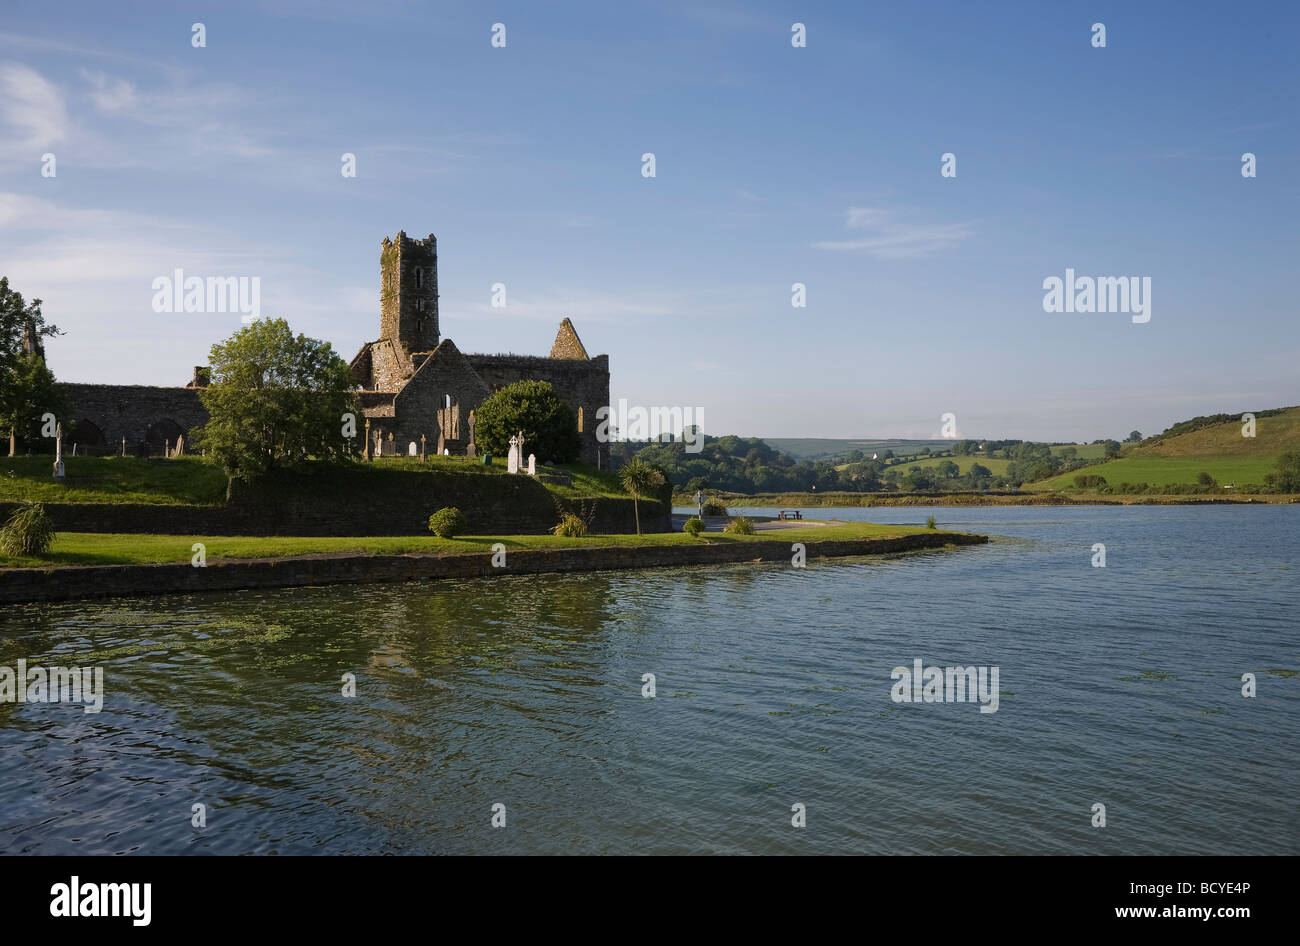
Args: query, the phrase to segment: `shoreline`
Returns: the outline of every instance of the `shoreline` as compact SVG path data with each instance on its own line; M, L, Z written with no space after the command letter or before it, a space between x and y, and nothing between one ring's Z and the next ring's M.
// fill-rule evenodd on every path
M1284 505L1300 503L1300 494L1265 494L1234 497L1163 494L1144 495L1126 494L1104 497L1067 496L1059 494L1004 494L993 496L957 493L953 494L890 496L886 494L851 494L824 501L819 497L715 497L714 501L734 509L764 508L813 509L823 508L922 507L1068 506L1185 505ZM681 497L674 497L673 509L692 507L693 503L676 501Z
M0 569L0 605L84 599L343 584L395 582L693 565L791 563L791 548L784 543L771 541L712 543L703 541L689 545L607 546L509 550L505 567L493 567L493 553L315 554L287 557L218 560L197 568L187 563L48 566ZM880 554L988 543L987 535L937 531L883 538L858 538L803 541L808 559Z

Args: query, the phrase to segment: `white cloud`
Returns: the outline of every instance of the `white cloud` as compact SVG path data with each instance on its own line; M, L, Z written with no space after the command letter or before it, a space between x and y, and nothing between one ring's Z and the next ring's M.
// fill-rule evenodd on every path
M813 248L840 251L861 251L882 259L908 259L931 255L969 238L973 232L968 223L925 224L901 221L894 212L880 208L851 207L847 210L845 226L848 230L866 231L862 235L847 240L815 242Z
M63 97L58 88L34 70L17 63L0 63L0 158L7 162L30 163L33 168L37 168L41 153L64 139L68 130L68 118Z

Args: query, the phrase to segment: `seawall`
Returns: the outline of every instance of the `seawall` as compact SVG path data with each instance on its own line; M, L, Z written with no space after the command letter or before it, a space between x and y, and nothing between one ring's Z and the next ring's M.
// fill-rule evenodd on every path
M630 547L620 546L510 550L504 568L493 567L491 552L465 553L378 555L318 555L284 558L215 561L200 569L188 564L69 566L45 568L0 569L0 604L77 599L355 583L423 581L439 579L734 563L791 563L791 545L780 541L758 540L683 545ZM986 543L988 536L963 533L932 532L889 538L804 541L808 561L824 558L887 553Z

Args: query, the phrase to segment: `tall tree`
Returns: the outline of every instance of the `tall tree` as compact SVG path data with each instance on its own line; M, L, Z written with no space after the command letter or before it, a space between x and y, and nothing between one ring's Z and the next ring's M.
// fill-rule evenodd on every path
M42 300L33 298L29 304L16 290L11 289L7 277L0 277L0 425L7 427L10 437L10 456L15 454L18 436L28 434L39 425L41 413L50 412L60 417L63 402L57 397L53 376L44 363L43 338L61 334L56 326L46 323L41 311Z
M343 438L343 415L350 413L359 418L360 410L348 367L327 342L293 334L285 320L258 320L210 349L210 384L199 395L211 418L199 433L199 441L228 475L227 500L236 479L253 480L277 468L309 458L340 459L350 454L349 442Z

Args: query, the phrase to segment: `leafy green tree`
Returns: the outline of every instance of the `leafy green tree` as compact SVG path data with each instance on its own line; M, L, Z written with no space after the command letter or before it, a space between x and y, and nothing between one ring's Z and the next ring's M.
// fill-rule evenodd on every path
M43 338L61 334L56 326L46 323L41 311L42 300L36 298L27 303L21 294L10 288L8 277L0 277L0 424L8 429L10 436L10 456L15 455L18 436L30 433L39 423L40 415L48 411L60 418L64 405L55 395L53 376L46 367L41 352Z
M688 480L684 485L684 491L692 495L696 492L705 490L709 488L709 482L707 478L703 476L695 476Z
M666 482L662 473L652 465L635 458L621 468L620 477L623 487L633 496L637 535L641 534L639 519L639 498Z
M1265 475L1265 484L1268 488L1282 492L1300 492L1300 452L1289 451L1281 455L1277 461L1277 472Z
M1103 449L1104 455L1108 458L1117 457L1120 452L1121 446L1116 440L1107 440L1103 442Z
M348 367L327 342L293 334L285 320L258 320L210 349L210 385L198 394L211 419L198 433L198 440L228 475L227 500L236 479L254 480L279 467L291 465L307 458L340 459L350 454L350 446L342 435L344 414L361 415Z
M1125 442L1131 443L1140 442L1143 438L1141 433L1136 430L1132 430L1129 434Z
M9 429L9 455L15 457L19 438L30 443L40 438L41 418L46 413L52 413L57 419L64 419L67 409L66 400L56 385L54 376L41 356L34 352L24 352L18 358L13 367L0 382L0 427ZM71 431L65 423L64 428L65 437Z
M568 463L577 460L580 450L580 441L574 413L560 398L549 382L525 380L504 387L490 395L476 410L476 441L482 450L499 455L507 455L511 438L522 429L525 439L525 449L545 462ZM667 450L676 445L664 445L655 449Z

